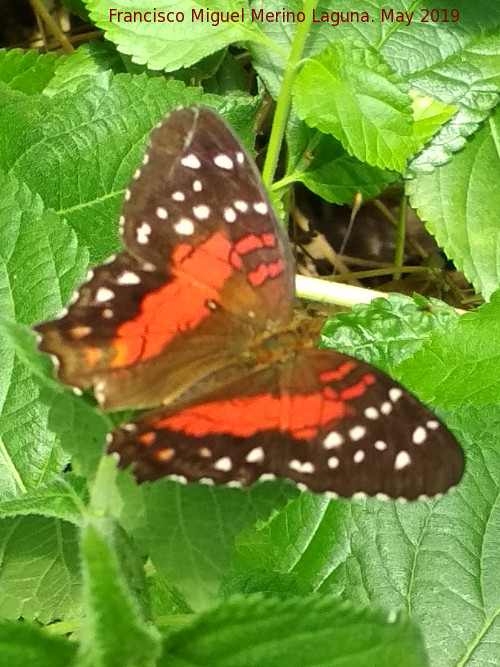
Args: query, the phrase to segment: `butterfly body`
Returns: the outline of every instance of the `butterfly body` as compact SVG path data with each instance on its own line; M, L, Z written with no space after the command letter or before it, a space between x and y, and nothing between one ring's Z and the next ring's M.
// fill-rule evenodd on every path
M126 193L120 224L126 250L93 271L63 318L37 326L43 337L39 348L58 357L60 380L81 390L91 386L103 409L156 408L135 421L118 428L110 435L109 451L118 452L122 467L130 466L139 482L170 476L185 480L247 485L270 476L286 477L310 490L348 496L358 493L411 498L440 493L460 479L464 455L453 437L425 406L379 370L339 353L315 349L320 324L306 319L292 326L294 264L289 245L276 218L253 163L229 128L207 108L177 109L153 130L143 161Z

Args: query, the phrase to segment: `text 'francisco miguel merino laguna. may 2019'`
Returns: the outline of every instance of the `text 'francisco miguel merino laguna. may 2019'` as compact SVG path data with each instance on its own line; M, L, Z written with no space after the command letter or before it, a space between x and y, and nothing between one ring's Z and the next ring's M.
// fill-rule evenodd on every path
M280 11L270 11L242 8L237 11L212 11L207 8L193 9L189 12L177 11L161 11L154 8L150 11L121 11L111 8L109 22L118 23L175 23L210 24L215 27L222 23L280 23L302 23L307 19L304 12L289 11L284 8ZM313 23L323 23L335 27L342 23L370 23L374 22L402 24L407 27L413 22L426 23L456 23L459 19L459 9L435 9L423 8L412 12L396 11L392 9L382 9L378 12L336 11L325 11L313 10L311 19Z

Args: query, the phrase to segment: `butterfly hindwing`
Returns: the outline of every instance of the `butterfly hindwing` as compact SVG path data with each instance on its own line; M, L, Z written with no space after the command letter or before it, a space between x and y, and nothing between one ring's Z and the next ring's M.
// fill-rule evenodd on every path
M347 497L359 493L411 499L426 495L434 495L458 482L463 470L463 455L453 436L439 420L413 396L383 373L348 356L329 351L308 350L286 363L252 373L205 396L205 401L172 410L156 411L116 429L111 435L109 450L119 452L122 467L130 465L139 482L166 476L216 483L248 485L262 478L277 477L287 478L312 491Z

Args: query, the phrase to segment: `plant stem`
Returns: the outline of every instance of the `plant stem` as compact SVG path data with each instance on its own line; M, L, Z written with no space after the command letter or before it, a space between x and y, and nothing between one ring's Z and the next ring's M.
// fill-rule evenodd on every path
M108 513L110 501L110 489L113 489L115 479L117 472L116 461L114 455L109 455L101 457L93 484L91 488L91 495L89 509L91 513L100 516L106 515Z
M403 266L405 240L406 212L407 208L406 203L406 197L403 192L400 202L398 218L398 222L396 230L396 241L394 259L394 264L397 270L394 272L393 279L396 281L401 279L401 273L399 269Z
M296 275L295 279L297 295L315 301L347 306L351 306L358 303L369 303L375 298L388 298L388 294L376 291L354 286L331 282L319 279Z
M290 55L285 68L282 85L278 98L265 162L262 174L262 178L265 185L268 189L273 181L291 103L291 93L294 79L302 54L312 19L313 12L319 0L304 0L302 7L306 19L298 25L290 51Z

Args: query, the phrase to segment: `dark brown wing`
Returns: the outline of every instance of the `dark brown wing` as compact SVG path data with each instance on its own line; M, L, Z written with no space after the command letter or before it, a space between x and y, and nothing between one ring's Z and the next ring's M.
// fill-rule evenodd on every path
M128 250L107 263L95 268L63 318L36 326L42 337L40 349L57 357L61 381L82 389L93 385L98 399L104 408L148 407L171 401L199 383L210 385L221 369L238 365L237 357L258 333L287 322L291 316L293 296L293 262L255 167L234 135L215 113L199 108L174 111L153 131L143 161L127 191L121 220L123 237Z
M139 482L170 476L186 481L203 481L220 484L246 485L270 476L287 478L314 492L326 492L343 497L363 494L412 499L442 493L460 480L464 464L462 451L452 434L424 405L386 375L362 362L331 351L308 350L300 353L297 358L247 375L207 395L203 402L155 411L117 429L111 434L109 452L118 452L122 468L130 465Z

